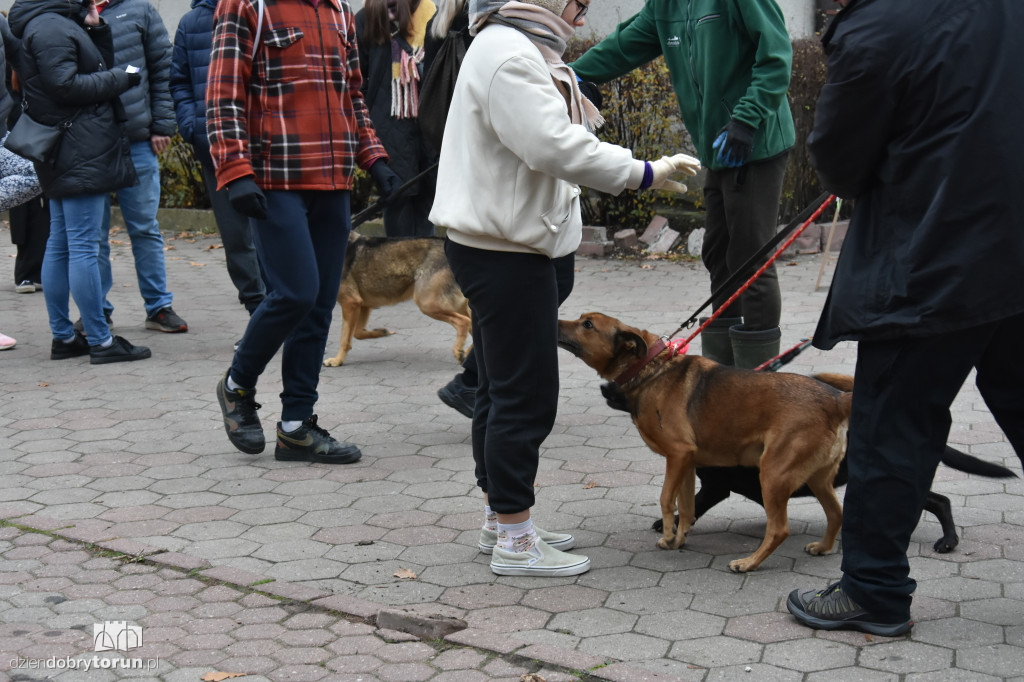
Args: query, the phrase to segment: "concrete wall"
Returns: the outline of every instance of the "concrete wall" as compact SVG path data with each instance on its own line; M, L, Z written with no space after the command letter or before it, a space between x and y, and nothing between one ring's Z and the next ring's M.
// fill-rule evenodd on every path
M643 6L643 0L593 0L592 8L587 17L586 26L580 31L581 35L605 36L620 22L630 17ZM813 34L815 27L814 13L818 0L777 0L784 13L790 34L794 38L802 38ZM191 0L149 0L159 11L173 40L174 35L179 19L191 8ZM0 0L0 10L7 11L14 0ZM363 0L351 0L352 7L357 10L363 6Z

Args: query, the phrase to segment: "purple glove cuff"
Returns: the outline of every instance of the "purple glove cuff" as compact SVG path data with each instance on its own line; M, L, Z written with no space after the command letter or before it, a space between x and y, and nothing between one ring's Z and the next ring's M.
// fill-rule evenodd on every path
M649 162L645 162L644 174L638 190L646 190L653 184L653 168Z

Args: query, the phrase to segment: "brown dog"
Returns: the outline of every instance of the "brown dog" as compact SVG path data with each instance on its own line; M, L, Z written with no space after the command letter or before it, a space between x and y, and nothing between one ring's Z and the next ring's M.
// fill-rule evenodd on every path
M666 458L666 473L660 500L664 530L657 546L671 550L683 545L694 518L695 467L758 467L767 520L764 539L752 556L730 562L729 569L742 573L756 569L789 535L787 504L792 494L805 483L822 505L828 524L822 540L808 544L804 550L815 555L831 552L842 523L842 509L832 484L844 452L852 396L814 379L794 374L732 369L700 356L674 355L657 336L598 313L588 313L574 321L559 320L558 345L581 359L604 378L618 383L635 424L648 447ZM673 536L672 528L677 505L680 521Z
M342 311L343 324L338 356L324 360L324 366L341 366L352 346L352 339L378 338L393 333L383 328L367 330L366 326L371 310L380 307L394 305L412 298L425 315L452 325L457 332L452 354L461 363L468 352L465 345L472 324L468 303L454 279L443 250L443 240L435 238L390 239L364 236L352 231L349 237L342 279L337 299Z

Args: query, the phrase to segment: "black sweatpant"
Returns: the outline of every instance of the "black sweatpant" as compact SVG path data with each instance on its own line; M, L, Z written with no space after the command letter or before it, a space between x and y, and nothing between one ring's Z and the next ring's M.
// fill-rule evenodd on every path
M487 495L491 509L502 514L515 514L534 506L534 481L538 467L540 445L552 429L556 415L559 385L557 347L558 307L572 289L574 255L553 259L537 254L480 250L445 240L446 253L456 279L470 305L472 316L473 352L476 357L478 377L472 436L477 483Z
M1017 454L1024 461L1024 366L1020 359L1020 341L1024 336L1024 314L993 323L928 338L908 338L889 341L863 341L859 342L847 455L849 479L845 495L842 534L842 589L862 606L885 621L900 622L909 618L911 597L917 583L910 577L907 551L912 533L920 520L924 502L949 434L951 419L949 408L973 367L977 369L977 388Z
M11 208L9 212L12 243L17 246L14 274L15 285L27 281L42 283L41 270L50 229L49 200L41 196Z
M712 292L716 291L752 256L776 234L778 228L779 204L788 153L784 153L770 159L750 163L736 169L708 170L704 189L706 212L706 226L702 249L702 259L710 274ZM744 327L750 332L778 328L781 315L781 298L777 273L773 264L722 314L723 318L742 317ZM715 311L735 291L728 291L722 301L714 301Z

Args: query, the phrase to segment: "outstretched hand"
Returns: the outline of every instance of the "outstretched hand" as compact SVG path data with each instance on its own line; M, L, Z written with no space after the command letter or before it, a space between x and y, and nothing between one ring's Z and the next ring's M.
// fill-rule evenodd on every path
M687 188L684 184L668 179L672 174L680 172L690 176L694 176L701 166L699 159L681 153L670 157L666 156L656 161L650 163L653 173L653 178L650 188L674 192L682 194L686 193Z

